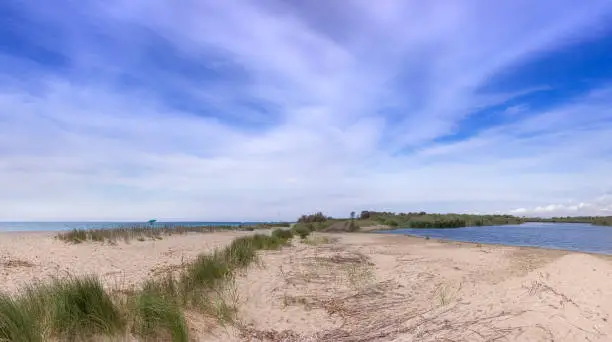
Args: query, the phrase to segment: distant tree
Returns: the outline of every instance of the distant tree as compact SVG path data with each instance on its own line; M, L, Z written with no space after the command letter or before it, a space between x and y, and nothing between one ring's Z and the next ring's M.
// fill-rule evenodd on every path
M326 216L321 212L316 212L318 213L307 215L303 215L298 219L298 223L307 223L320 222L324 222L328 220L328 217Z

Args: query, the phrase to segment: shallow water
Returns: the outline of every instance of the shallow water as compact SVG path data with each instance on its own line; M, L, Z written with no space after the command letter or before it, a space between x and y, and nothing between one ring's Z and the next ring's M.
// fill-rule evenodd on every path
M538 247L607 254L612 254L612 227L596 226L585 224L551 223L525 223L520 225L491 226L481 227L471 227L451 229L400 229L380 232L388 234L401 234L467 242L501 244L505 245Z

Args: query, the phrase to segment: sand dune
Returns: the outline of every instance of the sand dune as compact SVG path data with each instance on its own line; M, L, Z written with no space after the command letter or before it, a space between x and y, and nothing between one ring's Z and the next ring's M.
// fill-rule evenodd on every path
M238 306L238 323L232 326L213 327L194 318L189 322L197 340L238 341L264 340L271 341L612 341L612 258L606 256L540 249L443 242L394 235L368 234L320 234L332 241L308 245L295 240L292 247L262 253L259 265L251 267L237 278L234 289ZM3 233L0 240L0 283L4 291L13 292L28 282L60 276L97 273L109 287L135 287L146 278L190 260L200 253L212 250L247 232L225 232L165 237L164 240L124 243L113 246L90 243L71 245L53 239L50 233Z

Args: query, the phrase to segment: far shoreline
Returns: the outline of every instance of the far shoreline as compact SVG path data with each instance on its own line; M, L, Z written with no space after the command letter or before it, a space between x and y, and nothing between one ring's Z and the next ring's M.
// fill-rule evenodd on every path
M566 249L540 246L528 245L504 244L500 243L478 242L466 241L449 239L434 237L427 237L403 233L385 233L384 231L376 230L377 231L361 232L355 234L378 234L391 237L400 237L406 239L414 239L425 242L435 242L445 244L454 244L458 246L473 247L479 247L479 245L492 247L515 248L523 250L528 250L532 249L538 251L548 251L561 252L565 254L570 253L577 253L595 256L601 256L612 260L612 253L586 251L573 249ZM393 229L395 230L406 229L404 228ZM451 228L455 230L459 228Z

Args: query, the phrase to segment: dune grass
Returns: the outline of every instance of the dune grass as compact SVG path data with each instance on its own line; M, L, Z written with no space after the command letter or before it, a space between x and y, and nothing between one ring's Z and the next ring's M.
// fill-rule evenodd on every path
M16 300L7 295L0 295L0 341L31 342L43 341L41 332L41 328L36 318L20 300Z
M135 318L133 328L133 332L137 335L149 340L166 340L176 342L186 342L190 339L182 308L176 300L153 288L145 288L136 296L134 309L135 313Z
M278 249L285 245L293 235L289 230L289 234L283 233L281 238L278 233L273 236L258 234L237 238L224 248L209 254L202 254L178 274L169 273L159 278L148 279L140 290L129 294L116 294L107 292L98 278L93 276L57 279L45 284L33 284L14 296L0 294L0 341L43 341L51 339L66 341L78 341L92 339L102 336L119 337L130 333L144 340L159 340L181 342L189 340L189 333L183 311L187 308L215 317L220 321L232 321L236 311L233 305L224 301L223 292L235 275L235 271L247 267L256 260L258 250Z
M281 239L288 239L292 237L293 237L293 230L291 230L278 228L273 231L272 232L272 237L278 238Z
M128 242L132 240L144 241L148 239L150 240L161 239L165 236L177 234L196 233L208 233L223 230L253 230L256 226L233 226L229 225L207 226L160 225L136 224L135 225L115 227L113 228L96 228L88 229L76 228L69 231L61 232L56 235L57 238L63 241L71 243L80 243L88 241L116 243L118 241L123 241Z
M324 244L328 244L336 242L339 239L326 236L316 235L310 235L310 236L303 240L301 241L304 243L308 245L315 246Z
M106 335L111 336L124 329L125 323L119 309L114 303L110 296L105 292L101 283L96 277L84 277L55 280L48 284L41 284L30 286L13 298L3 295L0 299L0 341L42 341L52 337L59 338L63 340L75 340L93 336Z

